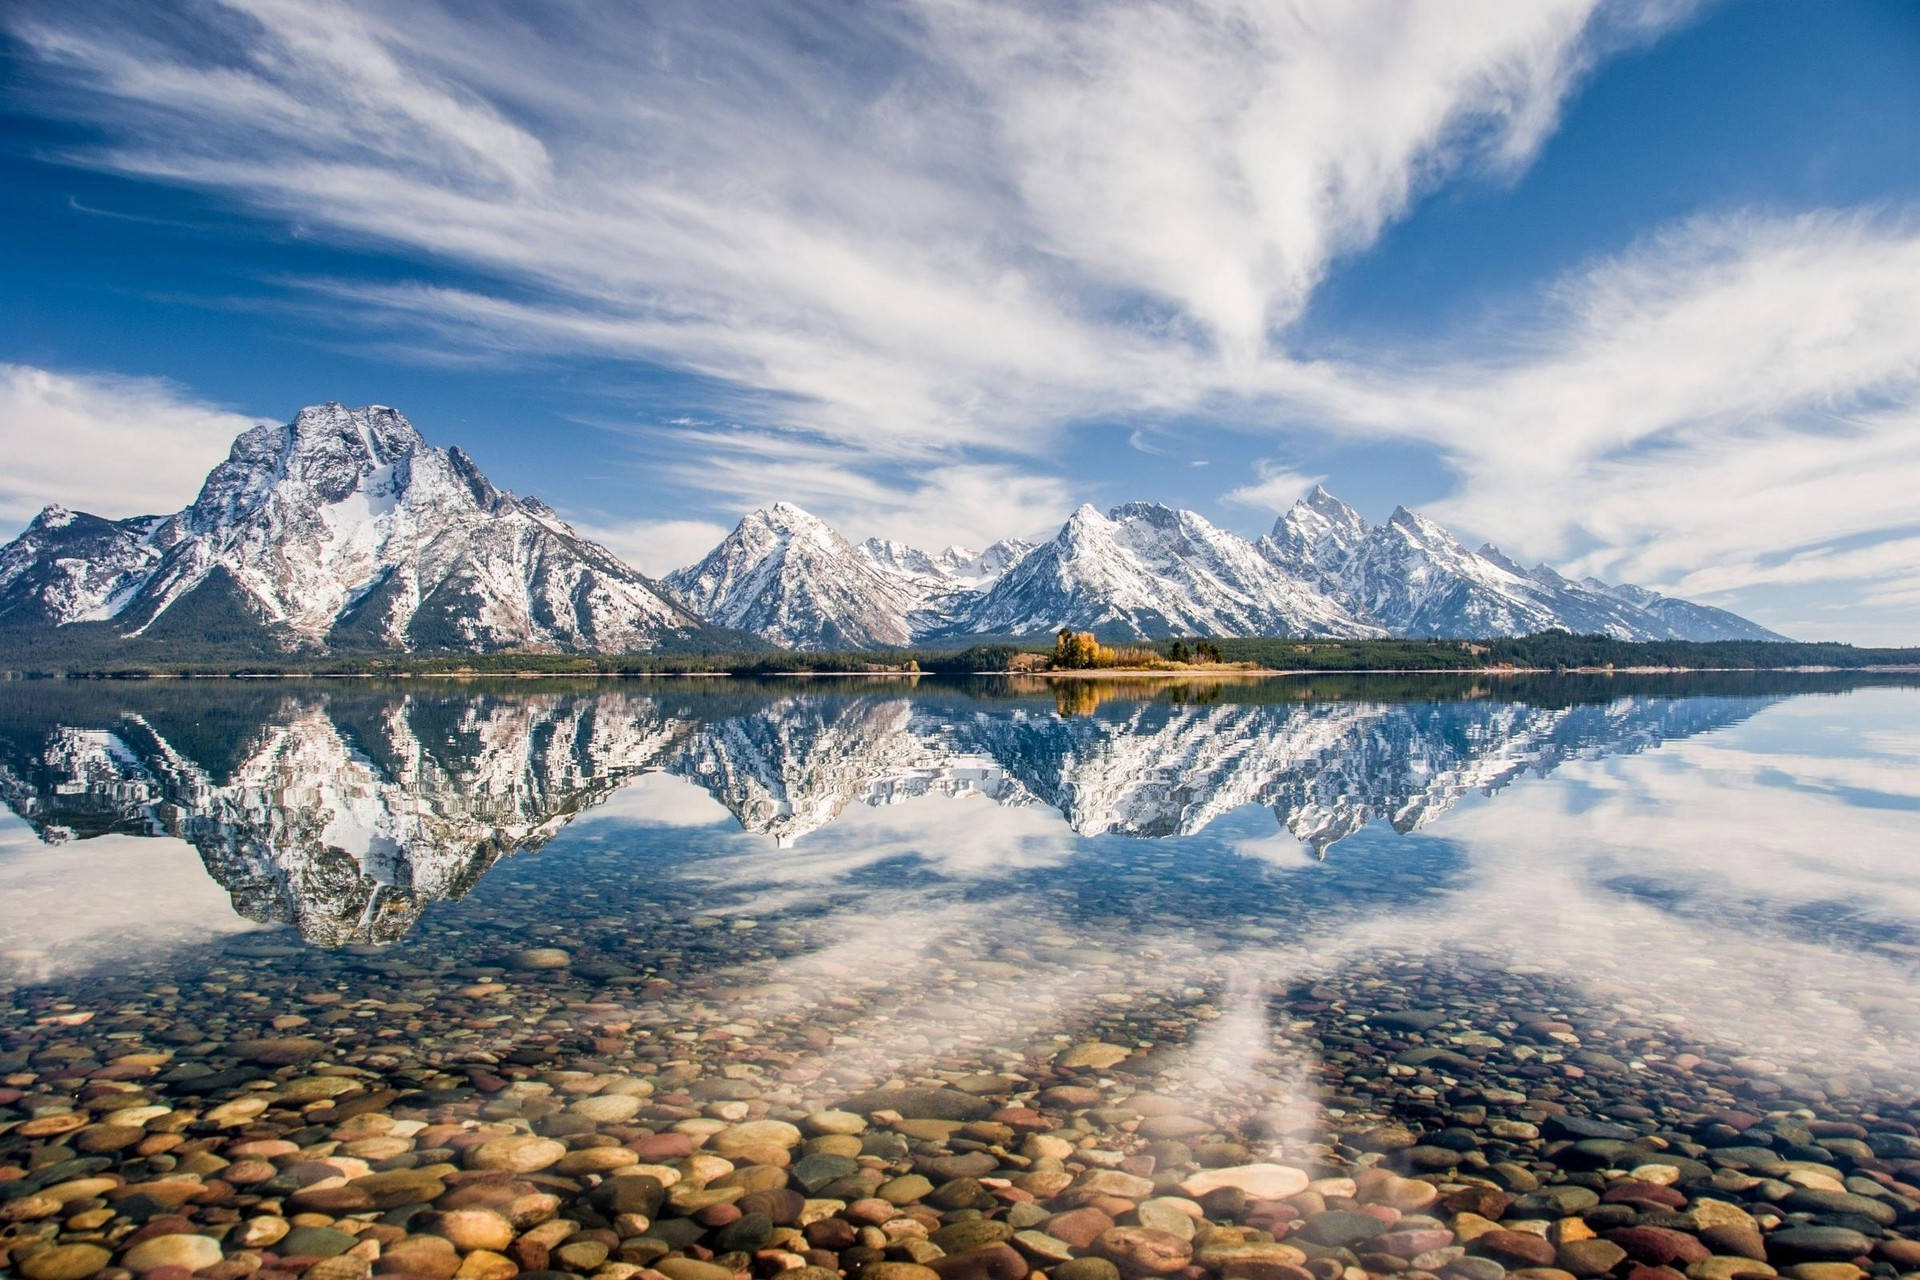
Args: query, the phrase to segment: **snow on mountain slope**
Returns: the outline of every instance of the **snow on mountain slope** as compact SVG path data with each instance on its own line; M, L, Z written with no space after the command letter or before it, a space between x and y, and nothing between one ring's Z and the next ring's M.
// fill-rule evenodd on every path
M937 553L929 553L895 540L868 537L857 548L879 569L917 583L928 584L935 595L984 588L1032 550L1036 544L1017 538L1001 539L979 552L960 545L951 545Z
M1001 576L954 624L954 630L982 634L1038 634L1065 625L1129 639L1151 639L1174 635L1373 635L1378 629L1358 620L1320 589L1265 556L1247 539L1213 526L1198 514L1155 504L1133 502L1102 514L1090 505L1077 510L1055 538L1037 548Z
M66 588L42 586L28 593L59 606L46 611L54 624L107 618L131 635L143 633L199 592L236 590L251 615L296 643L423 649L629 652L652 649L673 632L695 633L702 624L610 552L579 537L545 506L496 489L462 451L431 448L401 413L382 406L354 409L330 404L308 407L286 426L262 426L241 434L188 509L173 518L84 526L101 549L86 572L66 571ZM12 602L14 583L55 581L67 556L48 541L72 542L86 517L74 517L58 540L35 528L0 553L0 600Z
M144 580L179 535L179 517L143 516L117 522L51 505L42 511L19 537L0 550L0 625L60 625L112 616Z
M753 633L783 648L848 649L906 645L914 638L908 615L923 607L928 593L903 574L880 569L869 553L864 553L824 523L793 504L781 503L749 513L700 563L671 573L665 581L689 607L712 623Z
M1044 544L1007 539L978 552L956 546L934 553L875 538L856 546L802 509L782 502L749 514L705 559L657 584L572 530L546 505L496 489L461 450L432 448L396 410L324 404L303 410L291 423L245 431L185 512L114 521L50 506L0 552L0 626L11 633L89 623L107 637L145 636L163 646L234 645L265 653L278 648L639 652L701 639L712 625L733 628L787 649L878 648L981 635L1044 636L1064 625L1130 641L1180 636L1485 637L1558 629L1638 640L1783 639L1735 614L1629 586L1567 579L1543 564L1528 570L1489 545L1475 552L1442 527L1402 507L1378 527L1317 485L1255 543L1191 513L1152 503L1080 509Z
M1357 616L1396 636L1481 638L1560 629L1580 634L1605 634L1627 640L1785 639L1727 611L1676 600L1639 588L1569 580L1543 564L1527 569L1489 545L1473 551L1440 525L1401 506L1383 525L1369 527L1356 511L1317 486L1280 519L1258 546L1271 561L1318 585Z

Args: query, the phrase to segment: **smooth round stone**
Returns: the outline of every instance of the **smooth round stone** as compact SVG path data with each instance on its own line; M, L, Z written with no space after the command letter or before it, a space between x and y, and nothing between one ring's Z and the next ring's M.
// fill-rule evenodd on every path
M564 1176L576 1176L586 1174L601 1174L639 1165L639 1155L624 1147L609 1146L585 1148L569 1152L552 1166L554 1172Z
M1065 1211L1046 1220L1044 1228L1047 1233L1065 1241L1076 1248L1085 1249L1091 1247L1096 1239L1116 1225L1112 1217L1100 1209L1091 1205Z
M1141 1226L1167 1232L1190 1242L1196 1233L1200 1216L1199 1206L1188 1200L1172 1197L1161 1197L1144 1201L1136 1207L1136 1216Z
M935 1119L966 1122L984 1119L994 1111L991 1103L958 1090L939 1087L905 1087L876 1089L844 1099L837 1109L868 1115L880 1111L890 1111L908 1119Z
M219 1263L222 1257L220 1242L210 1237L194 1234L168 1234L152 1237L131 1248L121 1259L121 1264L138 1275L165 1267L181 1267L190 1272Z
M39 1194L62 1205L78 1200L99 1197L121 1185L117 1179L98 1177L89 1177L63 1182L43 1189Z
M709 1139L707 1148L725 1157L765 1147L792 1148L800 1143L802 1135L798 1127L785 1121L764 1120L737 1124L718 1132Z
M411 1275L430 1277L434 1280L449 1280L460 1267L460 1258L451 1242L440 1236L421 1235L408 1237L383 1247L381 1257L382 1270L395 1270Z
M949 1224L932 1233L929 1239L945 1253L955 1254L1011 1239L1015 1232L1007 1222L972 1217Z
M536 1172L554 1164L568 1153L565 1145L552 1139L528 1136L511 1136L488 1140L470 1149L467 1158L468 1166L475 1169L502 1169L520 1173Z
M18 1263L19 1273L27 1280L83 1280L104 1268L112 1258L109 1251L94 1244L78 1243L51 1247L37 1252Z
M1497 1228L1477 1235L1472 1242L1474 1249L1483 1256L1490 1257L1510 1267L1550 1267L1556 1263L1556 1247L1542 1237L1523 1232Z
M865 1118L850 1111L832 1110L820 1110L807 1115L804 1123L806 1130L815 1135L854 1135L864 1132L867 1127Z
M1650 1226L1635 1226L1615 1229L1606 1233L1605 1238L1621 1246L1634 1259L1652 1266L1676 1265L1679 1269L1711 1256L1711 1250L1692 1235L1670 1229Z
M1187 1179L1179 1185L1187 1196L1197 1199L1214 1190L1233 1186L1255 1200L1282 1200L1306 1190L1310 1180L1304 1170L1268 1162L1206 1170Z
M514 952L509 958L510 965L516 969L532 971L561 969L571 965L571 956L566 950L559 948L531 948Z
M735 1274L731 1268L683 1257L669 1257L658 1260L652 1267L673 1280L734 1280Z
M861 1280L939 1280L939 1274L928 1267L908 1262L884 1261L868 1265L860 1273Z
M934 1186L928 1178L915 1174L910 1174L888 1180L880 1185L875 1192L876 1197L893 1205L904 1205L918 1201L932 1193Z
M1628 1257L1626 1251L1614 1242L1598 1239L1582 1239L1562 1242L1556 1247L1556 1260L1561 1268L1580 1278L1598 1277L1609 1273Z
M1167 1275L1185 1269L1192 1257L1192 1247L1188 1241L1168 1232L1142 1227L1114 1227L1102 1233L1093 1243L1094 1251L1111 1261L1123 1272L1134 1275Z
M446 1184L430 1172L410 1169L369 1175L355 1180L349 1186L368 1194L373 1208L382 1210L431 1201L446 1193Z
M1119 1272L1113 1263L1104 1258L1082 1257L1058 1265L1049 1269L1049 1273L1053 1280L1119 1280Z
M520 1274L520 1267L515 1261L499 1253L485 1250L476 1250L462 1259L456 1274L456 1280L508 1280Z
M1414 1228L1384 1232L1368 1242L1368 1250L1407 1259L1452 1245L1455 1239L1449 1230L1437 1228Z
M364 1088L359 1082L350 1078L335 1076L310 1076L290 1081L279 1090L283 1097L293 1101L305 1102L337 1097Z
M1787 1274L1791 1280L1861 1280L1866 1273L1856 1264L1848 1262L1801 1262L1789 1268Z
M944 1280L1024 1280L1030 1270L1029 1262L1016 1250L1002 1241L962 1253L932 1260L929 1267Z
M1332 1248L1356 1246L1385 1232L1387 1226L1381 1219L1365 1213L1341 1210L1329 1210L1311 1217L1291 1234L1314 1244ZM1551 1246L1546 1250L1551 1261Z
M565 1242L554 1251L553 1257L569 1271L579 1274L585 1274L593 1271L605 1262L610 1252L608 1245L600 1240L587 1239Z
M289 1066L324 1053L327 1047L326 1042L310 1037L284 1036L238 1041L232 1047L238 1055L257 1064L273 1066Z
M1073 1258L1072 1246L1061 1240L1038 1230L1028 1229L1016 1232L1011 1242L1024 1254L1038 1264L1051 1267L1067 1262Z
M1769 1256L1782 1252L1787 1256L1819 1261L1827 1260L1842 1261L1867 1253L1872 1246L1872 1241L1862 1234L1847 1228L1828 1226L1795 1226L1781 1229L1766 1237Z
M1768 1276L1777 1274L1772 1266L1764 1262L1740 1256L1713 1256L1690 1265L1686 1273L1690 1280L1735 1280L1743 1276ZM1817 1266L1826 1264L1800 1264ZM1846 1266L1852 1264L1836 1264Z
M463 1253L478 1249L503 1251L511 1245L515 1234L513 1226L507 1218L490 1210L475 1208L464 1208L437 1213L426 1218L423 1223L424 1230L448 1240Z
M344 1253L359 1241L353 1234L326 1227L312 1226L295 1226L282 1241L277 1251L284 1255L299 1256L333 1257Z
M1492 1258L1464 1256L1447 1263L1445 1273L1456 1280L1502 1280L1507 1273L1502 1264Z
M1131 1200L1138 1200L1153 1195L1154 1184L1151 1180L1126 1173L1120 1170L1097 1170L1085 1176L1078 1185L1089 1191Z
M1130 1056L1131 1050L1124 1046L1090 1040L1074 1046L1063 1053L1058 1060L1058 1065L1065 1067L1104 1070L1117 1064Z
M595 1094L578 1100L571 1104L568 1110L598 1123L615 1124L632 1119L646 1104L641 1097L625 1095Z
M1809 1188L1798 1188L1785 1199L1783 1207L1819 1215L1842 1214L1863 1217L1881 1226L1892 1226L1899 1216L1894 1206L1875 1198L1842 1191L1820 1190Z

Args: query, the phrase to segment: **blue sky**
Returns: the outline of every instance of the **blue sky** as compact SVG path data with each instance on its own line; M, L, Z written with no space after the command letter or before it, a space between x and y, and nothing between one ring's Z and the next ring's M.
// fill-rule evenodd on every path
M181 507L237 428L324 399L387 403L656 573L696 557L747 507L784 497L843 528L933 544L1045 532L1082 501L1167 500L1251 534L1316 478L1376 519L1405 502L1518 556L1706 598L1799 636L1920 644L1920 10L1901 4L1273 4L1204 0L1036 5L954 0L877 5L367 5L259 0L25 3L0 16L0 441L0 519L17 525L50 500L114 516Z

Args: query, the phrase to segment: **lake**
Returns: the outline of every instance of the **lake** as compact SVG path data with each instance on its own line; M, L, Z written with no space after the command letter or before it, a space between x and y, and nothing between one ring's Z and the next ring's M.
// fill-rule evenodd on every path
M1452 1277L1891 1276L1920 1270L1920 676L1734 673L1595 677L1315 677L1223 682L835 680L19 682L0 688L0 1261L35 1280L103 1274L504 1279L519 1272L703 1280L789 1272L896 1280Z

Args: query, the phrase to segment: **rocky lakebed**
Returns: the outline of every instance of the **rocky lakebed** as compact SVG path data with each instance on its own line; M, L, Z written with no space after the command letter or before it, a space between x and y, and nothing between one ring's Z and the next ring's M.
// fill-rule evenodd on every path
M216 828L206 787L134 788L125 751L74 731L6 764L10 804L49 845L4 853L53 877L6 882L8 983L0 989L0 1271L30 1280L366 1280L375 1276L463 1280L1152 1280L1711 1280L1920 1276L1920 1105L1901 807L1823 784L1779 789L1797 817L1711 781L1734 751L1777 762L1823 738L1893 743L1913 695L1901 690L1874 716L1812 701L1802 724L1768 700L1601 707L1623 749L1527 747L1525 777L1479 764L1526 731L1542 744L1590 703L1423 721L1383 713L1332 754L1341 796L1388 776L1374 822L1320 848L1274 830L1305 811L1222 772L1217 744L1184 779L1167 775L1168 739L1146 743L1158 774L1086 816L1147 729L1220 724L1246 708L1183 705L1158 722L1108 704L1046 766L1073 783L1041 805L1042 765L998 777L943 738L965 707L916 731L944 773L899 786L902 718L862 703L754 712L677 739L688 777L602 787L506 840L432 896L397 871L377 825L327 827L326 850L362 840L354 858L289 861L322 822L299 774L257 775ZM249 920L155 941L136 917L43 943L107 892L84 878L91 839L107 867L111 829L197 854ZM1765 828L1820 830L1878 870L1820 881L1737 825L1746 811ZM347 761L393 770L392 810L423 784L370 747L362 715ZM1263 712L1233 758L1279 760L1289 723ZM1655 805L1654 781L1686 764L1685 804ZM878 762L852 768L846 724L867 724ZM839 805L829 822L798 787L805 764ZM1414 751L1481 769L1457 788ZM1729 861L1702 833L1703 814L1752 858ZM762 791L730 798L754 743ZM1654 825L1608 817L1616 790ZM1651 830L1669 841L1636 863Z

